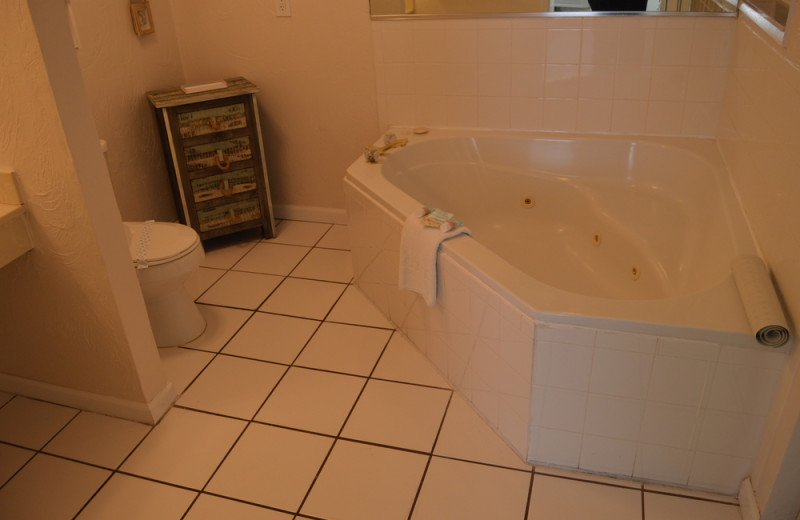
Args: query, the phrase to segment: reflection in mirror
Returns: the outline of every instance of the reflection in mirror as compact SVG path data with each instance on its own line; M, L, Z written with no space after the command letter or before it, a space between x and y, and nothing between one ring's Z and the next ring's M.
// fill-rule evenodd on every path
M461 16L559 12L647 12L672 14L713 13L723 14L736 12L736 4L725 0L370 0L371 15L375 18L433 16ZM785 0L752 0L756 2L779 3Z
M746 3L775 26L781 31L785 31L786 25L788 18L790 7L790 3L785 0L745 0Z

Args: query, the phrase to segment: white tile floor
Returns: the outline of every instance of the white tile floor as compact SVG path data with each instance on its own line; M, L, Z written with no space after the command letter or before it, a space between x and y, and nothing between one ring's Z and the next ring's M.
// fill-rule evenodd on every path
M732 499L546 468L534 468L520 460L401 334L352 285L345 226L284 220L277 238L266 242L252 235L208 244L206 261L189 286L209 324L205 335L185 347L160 350L167 375L181 394L176 404L155 428L0 392L0 519L289 519L581 520L739 520L739 512Z

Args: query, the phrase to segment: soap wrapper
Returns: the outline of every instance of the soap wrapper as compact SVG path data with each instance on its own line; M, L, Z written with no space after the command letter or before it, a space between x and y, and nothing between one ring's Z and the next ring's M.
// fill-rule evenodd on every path
M453 214L439 209L426 206L416 212L416 216L420 217L422 223L427 227L439 228L441 231L446 232L450 231L462 225L460 221L455 220Z

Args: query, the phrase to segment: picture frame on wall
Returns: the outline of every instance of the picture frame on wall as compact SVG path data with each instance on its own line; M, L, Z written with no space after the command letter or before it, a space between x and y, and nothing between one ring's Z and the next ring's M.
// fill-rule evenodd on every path
M153 33L154 31L154 27L150 8L149 1L145 0L141 1L131 1L130 8L134 30L137 36Z

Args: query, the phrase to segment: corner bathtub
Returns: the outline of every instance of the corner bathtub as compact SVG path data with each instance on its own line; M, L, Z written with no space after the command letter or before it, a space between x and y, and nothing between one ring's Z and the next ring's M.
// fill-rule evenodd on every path
M434 129L422 136L398 127L391 132L410 141L406 147L388 151L376 165L359 158L348 169L345 182L356 285L413 341L523 459L531 462L732 494L750 472L786 353L767 349L755 343L729 268L735 255L757 251L713 140L600 137L512 133L485 133ZM429 308L419 296L397 288L398 254L402 222L423 204L453 212L472 232L447 241L440 248L438 302Z

